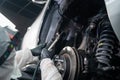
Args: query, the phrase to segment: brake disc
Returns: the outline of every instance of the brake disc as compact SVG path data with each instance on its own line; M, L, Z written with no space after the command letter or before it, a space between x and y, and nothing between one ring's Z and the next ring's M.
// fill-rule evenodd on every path
M63 48L63 49L60 53L60 54L56 56L54 60L55 62L55 64L61 74L63 78L63 80L78 80L80 71L81 71L81 60L79 59L81 59L79 55L75 49L75 48L70 47L67 47Z

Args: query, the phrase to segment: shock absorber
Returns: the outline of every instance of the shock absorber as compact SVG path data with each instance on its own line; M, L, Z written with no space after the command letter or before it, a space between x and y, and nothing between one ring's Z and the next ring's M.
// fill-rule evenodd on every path
M111 66L110 61L112 57L111 54L112 56L115 44L115 41L116 37L113 31L110 23L108 19L103 19L99 24L98 26L100 27L97 28L98 40L99 38L97 47L96 51L96 55L95 55L98 62L98 69L106 70L111 69Z

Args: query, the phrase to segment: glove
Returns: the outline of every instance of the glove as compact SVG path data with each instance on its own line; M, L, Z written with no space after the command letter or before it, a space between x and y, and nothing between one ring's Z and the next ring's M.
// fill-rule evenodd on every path
M40 56L41 54L42 49L47 45L45 44L41 44L36 47L37 48L31 49L31 51L33 56Z
M48 58L52 59L54 55L53 51L49 51L45 48L44 48L41 53L41 60L47 58Z

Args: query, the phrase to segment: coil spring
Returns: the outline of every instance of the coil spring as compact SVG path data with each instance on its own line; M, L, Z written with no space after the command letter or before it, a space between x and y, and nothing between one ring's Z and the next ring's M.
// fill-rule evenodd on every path
M98 32L96 33L100 35L98 35L99 37L98 45L96 51L96 55L95 55L98 62L99 63L104 64L105 67L110 67L111 65L110 64L110 60L112 57L111 56L113 53L113 51L115 43L115 36L109 21L102 21L102 23L101 21L102 25L99 25Z

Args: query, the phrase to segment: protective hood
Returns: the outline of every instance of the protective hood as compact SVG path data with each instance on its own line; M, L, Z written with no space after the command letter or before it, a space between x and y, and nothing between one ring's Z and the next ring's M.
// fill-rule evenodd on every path
M17 46L18 38L19 40L18 33L13 31L6 27L2 28L4 27L0 27L0 65L2 65L7 59L11 54L11 53L15 46Z
M9 45L9 44L11 41L7 32L5 29L6 28L0 27L0 56L2 56L6 50Z

